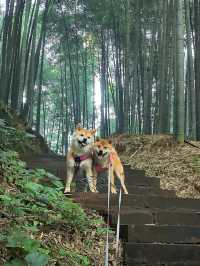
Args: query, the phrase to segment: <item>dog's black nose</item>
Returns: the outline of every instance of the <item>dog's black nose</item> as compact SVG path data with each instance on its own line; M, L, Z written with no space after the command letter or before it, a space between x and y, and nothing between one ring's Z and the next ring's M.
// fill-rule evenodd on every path
M83 141L84 143L87 142L87 138L83 138Z
M98 155L102 155L103 153L103 151L101 149L98 153Z

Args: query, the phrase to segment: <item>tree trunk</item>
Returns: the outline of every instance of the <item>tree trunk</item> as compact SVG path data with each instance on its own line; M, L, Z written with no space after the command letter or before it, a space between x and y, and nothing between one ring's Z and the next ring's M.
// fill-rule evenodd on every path
M177 19L176 28L176 138L179 143L184 143L184 116L185 118L184 101L184 35L183 14L183 1L181 0L177 0L176 5L176 15Z
M200 74L199 76L200 70L200 52L199 54L200 48L200 1L198 0L194 0L194 21L195 39L195 47L194 51L195 55L195 66L194 64L195 70L195 83L196 101L196 136L197 140L200 140Z
M130 0L126 0L126 35L125 54L125 74L124 93L124 115L123 132L127 132L126 133L130 130L129 129L130 103L129 99L130 95L129 89L130 83L130 68L129 64L130 52Z
M188 0L184 0L185 6L185 14L186 34L187 56L187 63L188 83L188 87L186 88L188 91L188 131L189 137L193 138L191 139L196 139L196 107L195 98L196 100L195 88L194 79L195 81L194 72L194 62L192 52L193 54L192 47L192 34L190 18L190 7L189 2Z

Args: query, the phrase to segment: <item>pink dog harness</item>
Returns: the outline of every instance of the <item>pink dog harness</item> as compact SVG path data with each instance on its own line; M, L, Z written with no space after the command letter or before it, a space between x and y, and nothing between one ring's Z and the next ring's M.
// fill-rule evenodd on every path
M95 168L96 172L98 173L108 170L108 167L101 167L101 165L96 165Z
M95 168L96 172L98 173L108 170L108 166L106 167L102 167L101 165L96 165ZM113 159L114 161L114 155L116 154L112 153L109 155L108 161L108 165L109 165L109 162L111 166L112 164Z
M79 156L75 155L74 158L75 162L80 164L81 162L86 160L92 157L90 156L92 155L87 154L85 155L81 155Z
M73 153L73 157L75 162L75 174L78 170L79 172L80 164L81 162L86 160L92 157L91 156L90 154L83 155L79 155L81 156L75 155Z

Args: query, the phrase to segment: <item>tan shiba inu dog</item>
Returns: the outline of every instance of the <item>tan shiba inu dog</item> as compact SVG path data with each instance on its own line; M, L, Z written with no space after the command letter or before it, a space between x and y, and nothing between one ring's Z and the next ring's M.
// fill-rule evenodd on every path
M92 145L94 141L94 137L96 130L89 130L82 128L78 125L75 130L75 131L73 135L72 143L68 153L67 154L67 173L66 184L64 193L66 193L70 192L70 186L74 176L75 168L76 167L80 168L81 171L84 171L88 181L89 187L92 192L96 192L96 190L93 183L92 160Z
M125 179L124 170L122 164L118 155L115 149L111 144L111 141L103 139L97 139L97 140L93 145L93 168L94 184L96 188L96 186L98 173L104 171L108 170L110 163L111 170L110 168L111 178L111 191L112 193L116 193L116 188L114 184L114 179L115 175L119 178L120 182L125 194L128 194L124 181Z

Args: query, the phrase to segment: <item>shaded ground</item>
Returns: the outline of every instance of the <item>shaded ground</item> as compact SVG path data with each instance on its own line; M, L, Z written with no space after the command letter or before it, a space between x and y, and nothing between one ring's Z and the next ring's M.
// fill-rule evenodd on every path
M144 169L147 175L161 177L161 187L164 189L175 189L177 196L187 198L200 198L200 149L193 147L189 144L179 145L175 142L174 138L170 135L147 135L135 136L122 135L113 137L113 141L117 149L120 153L120 155L125 164L130 164L134 168ZM200 142L191 142L194 144L200 147Z

